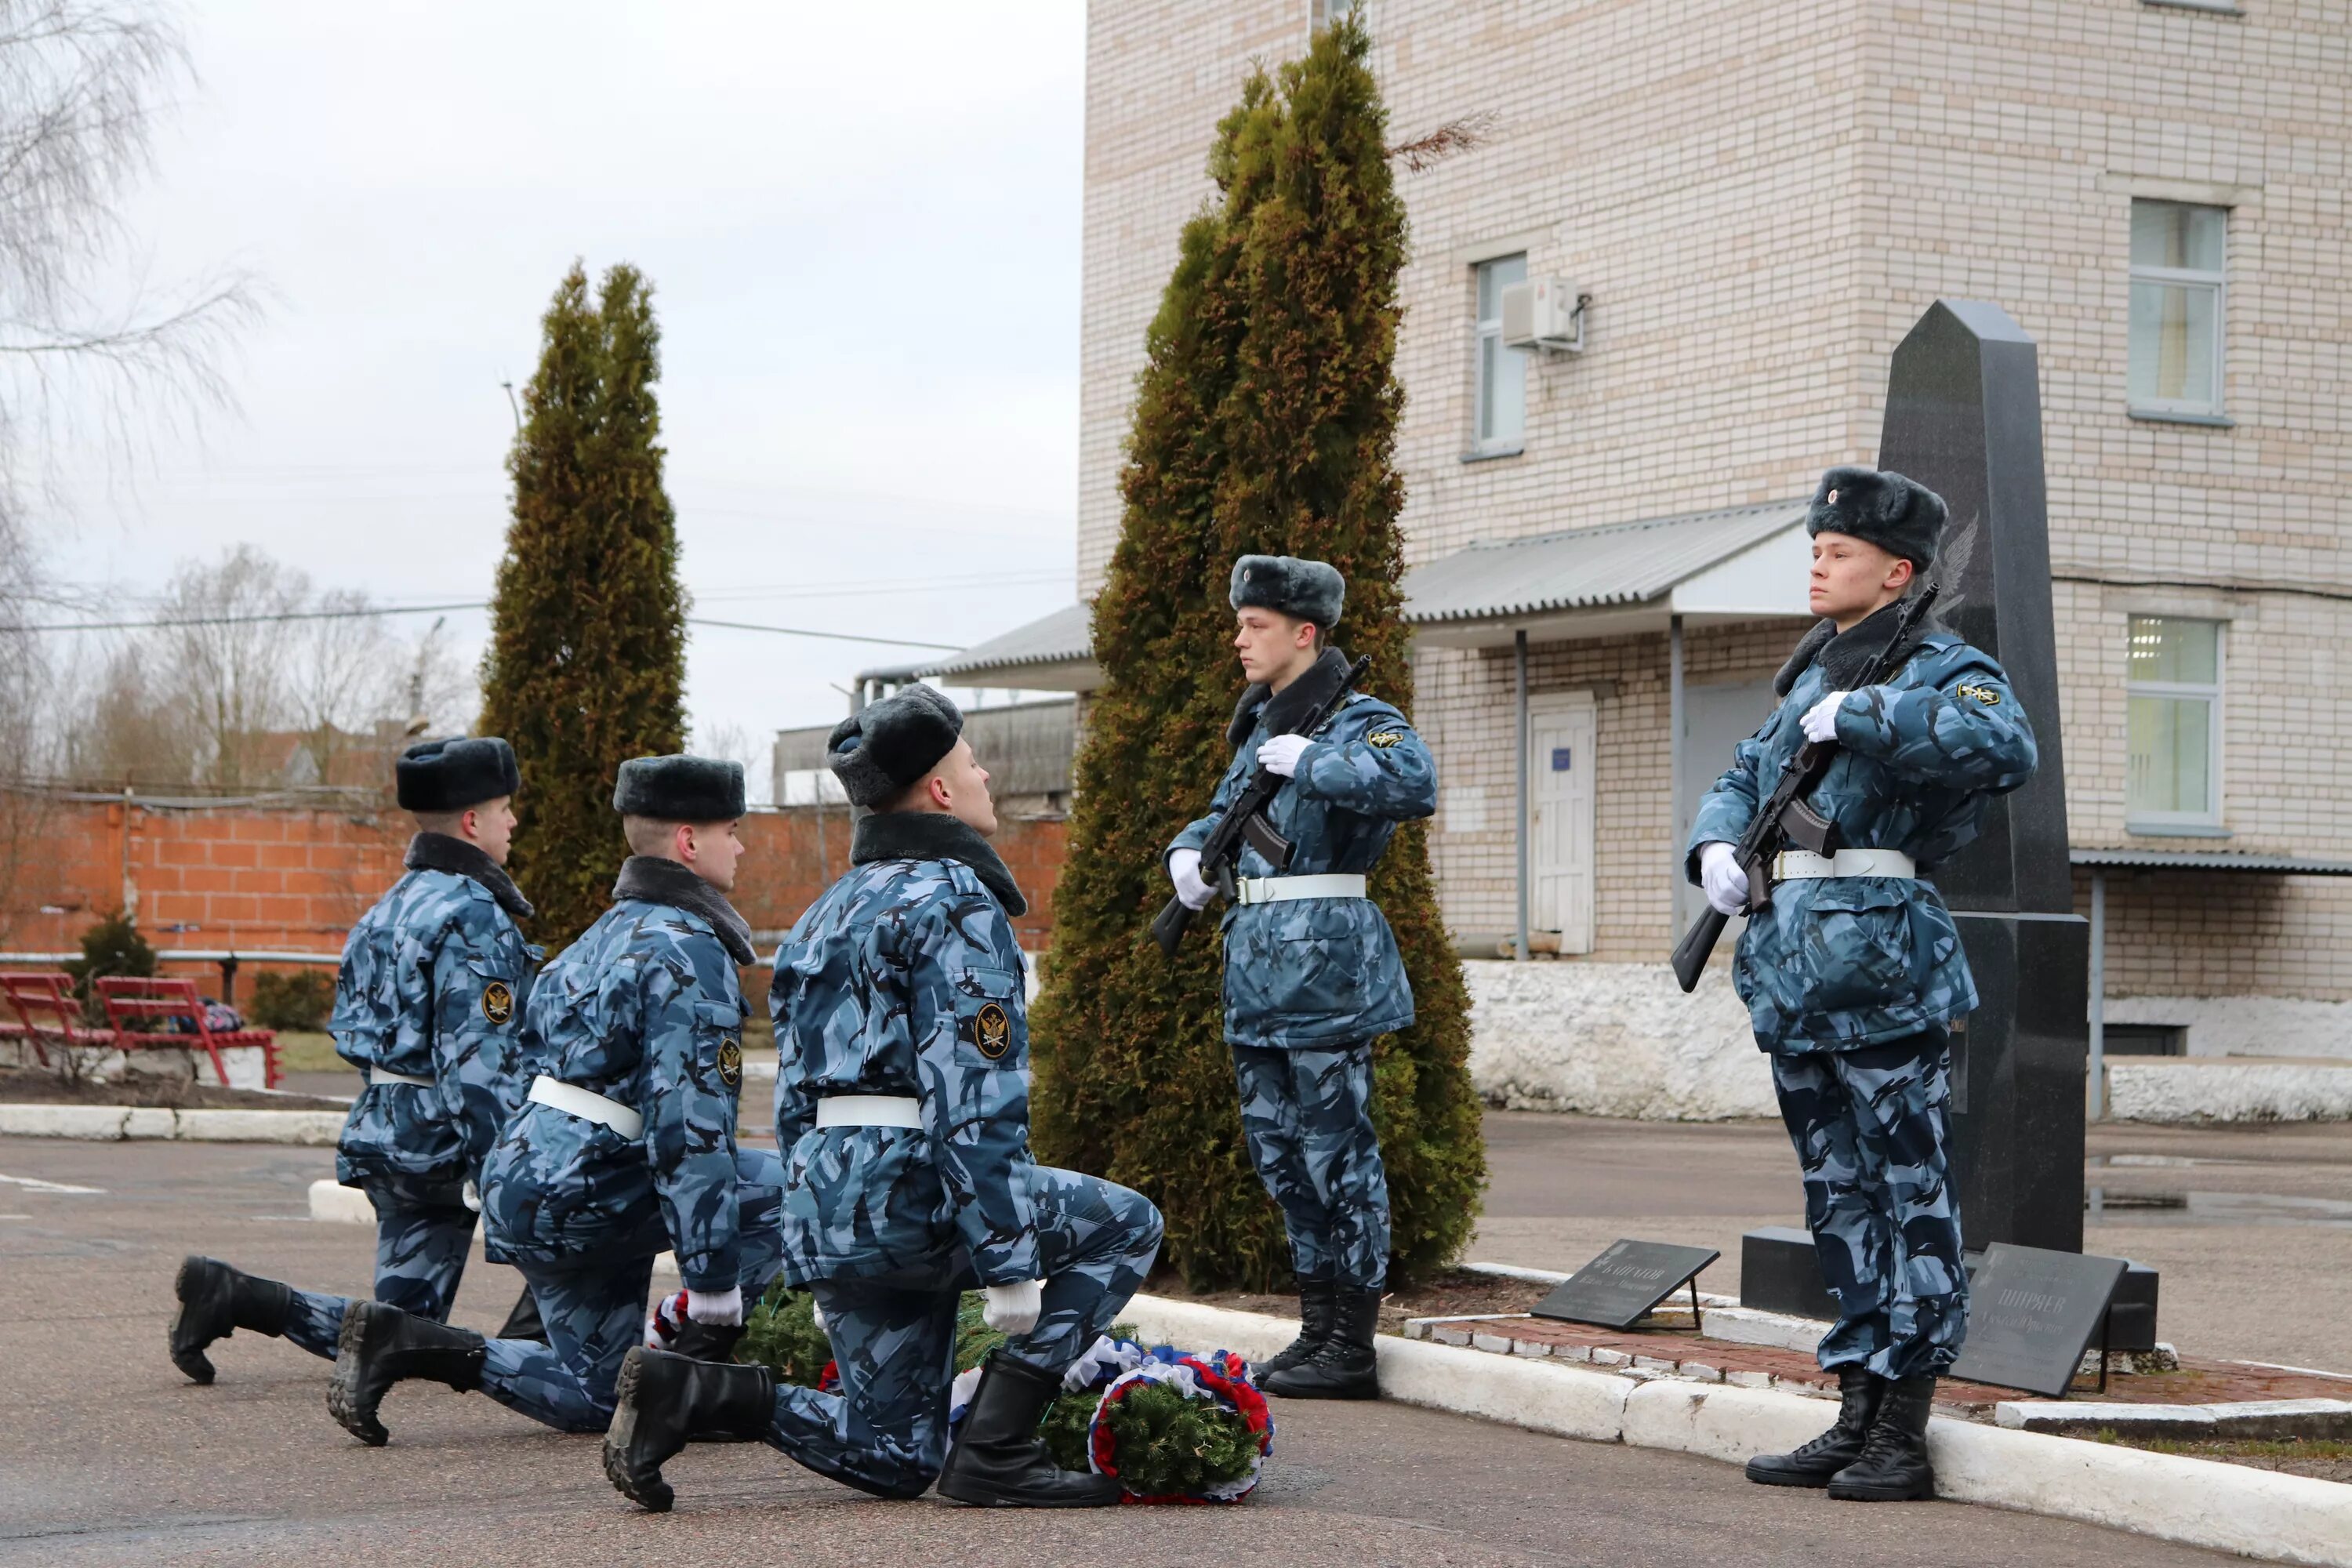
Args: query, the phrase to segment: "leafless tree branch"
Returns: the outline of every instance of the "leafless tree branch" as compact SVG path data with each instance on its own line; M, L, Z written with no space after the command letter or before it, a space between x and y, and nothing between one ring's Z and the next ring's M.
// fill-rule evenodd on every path
M1402 163L1409 173L1420 173L1450 157L1476 149L1492 141L1501 121L1495 111L1483 111L1447 121L1431 132L1386 148L1388 157Z

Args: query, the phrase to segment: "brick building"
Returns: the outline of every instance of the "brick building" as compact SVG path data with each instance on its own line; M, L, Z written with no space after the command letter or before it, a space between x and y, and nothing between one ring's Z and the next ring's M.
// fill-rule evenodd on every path
M2352 881L2312 873L2352 868L2352 780L2337 761L2352 740L2352 512L2344 416L2352 307L2347 202L2352 75L2342 7L2317 0L1664 0L1480 6L1367 0L1376 66L1400 137L1476 112L1496 117L1491 144L1399 179L1413 227L1398 363L1407 399L1400 439L1421 726L1437 746L1444 785L1433 844L1444 907L1467 953L1493 953L1517 924L1523 809L1532 942L1614 996L1650 984L1690 900L1675 883L1680 823L1769 699L1768 679L1803 625L1801 502L1825 467L1874 459L1890 351L1938 297L1997 301L2039 343L2070 821L2083 909L2102 879L2109 1017L2190 1053L2352 1054ZM1077 570L1082 596L1100 584L1119 522L1117 481L1134 380L1181 222L1208 194L1203 155L1249 65L1297 55L1331 0L1094 0L1089 15ZM1095 679L1076 608L950 660L958 681L1084 690ZM1586 297L1578 353L1507 346L1499 307L1510 284L1549 278ZM1524 637L1528 730L1524 803L1517 693Z

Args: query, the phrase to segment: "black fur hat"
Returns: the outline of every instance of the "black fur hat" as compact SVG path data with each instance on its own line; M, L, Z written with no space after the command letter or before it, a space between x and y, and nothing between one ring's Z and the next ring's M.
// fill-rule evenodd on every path
M618 772L613 805L617 813L670 822L702 823L730 822L746 814L744 768L737 762L680 754L634 758L623 763Z
M396 800L402 809L415 813L435 814L460 811L496 798L517 794L520 784L518 763L509 742L498 737L459 738L419 742L407 748L395 763Z
M827 741L828 763L853 805L869 808L887 805L923 778L954 748L963 728L964 717L952 700L934 688L917 683L869 705L835 728Z
M1340 573L1327 563L1285 556L1246 555L1236 561L1233 569L1229 598L1234 610L1259 606L1311 625L1328 632L1339 622L1344 605L1345 584Z
M1916 571L1923 573L1932 566L1947 515L1946 502L1937 494L1899 473L1860 467L1838 467L1824 474L1806 516L1809 537L1826 531L1846 534L1880 546L1892 554L1911 560Z

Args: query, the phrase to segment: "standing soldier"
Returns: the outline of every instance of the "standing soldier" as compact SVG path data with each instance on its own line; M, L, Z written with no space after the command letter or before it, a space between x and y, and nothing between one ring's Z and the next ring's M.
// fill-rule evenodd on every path
M1369 1399L1379 1394L1374 1337L1391 1248L1389 1194L1371 1111L1373 1039L1413 1024L1414 1002L1394 938L1365 882L1400 822L1430 816L1436 803L1435 766L1426 747L1395 707L1358 692L1314 735L1296 731L1348 676L1349 661L1327 641L1343 606L1344 580L1329 563L1286 557L1243 556L1233 568L1229 598L1239 621L1234 643L1248 682L1228 732L1236 752L1205 816L1177 835L1165 858L1179 898L1198 910L1215 891L1202 871L1200 846L1260 767L1291 780L1268 812L1274 828L1297 847L1290 867L1278 869L1245 847L1237 868L1237 901L1223 916L1225 1036L1234 1051L1244 1130L1255 1169L1284 1216L1300 1293L1302 1333L1263 1369L1265 1391L1290 1397Z
M1771 1063L1780 1105L1803 1169L1808 1223L1840 1318L1818 1349L1820 1365L1839 1374L1843 1404L1835 1426L1791 1453L1751 1458L1748 1479L1769 1485L1825 1487L1833 1498L1900 1501L1934 1495L1925 1440L1936 1381L1958 1355L1966 1331L1967 1286L1957 1205L1948 1184L1949 1025L1976 1006L1976 993L1953 920L1933 885L1918 879L1977 837L1987 797L2020 787L2037 764L2033 734L1997 662L1946 630L1921 626L1895 656L1895 675L1855 689L1893 637L1906 591L1933 563L1947 509L1940 498L1899 474L1842 467L1827 472L1810 509L1811 611L1825 618L1804 637L1774 682L1782 702L1701 802L1689 841L1685 872L1724 914L1741 912L1753 891L1732 850L1787 762L1808 741L1835 744L1839 753L1808 802L1852 846L1830 858L1786 849L1774 858L1769 905L1754 912L1738 944L1733 978Z
M395 763L396 798L419 828L405 854L406 874L358 921L346 942L330 1028L339 1054L365 1077L338 1144L338 1181L364 1189L379 1218L374 1299L424 1320L445 1321L454 1302L475 1229L478 1173L506 1114L520 1101L521 1015L541 951L525 942L516 924L534 912L503 868L517 820L510 803L520 781L513 751L502 738L465 738L412 745ZM193 1380L209 1384L215 1375L205 1347L237 1328L284 1338L329 1359L350 1300L247 1275L216 1259L189 1256L175 1281L180 1306L169 1333L172 1360Z
M1068 1367L1113 1321L1150 1269L1161 1233L1160 1214L1138 1194L1097 1178L1036 1165L1028 1149L1028 1058L1023 958L1012 924L1027 905L987 837L998 827L991 794L952 702L918 685L866 708L832 731L829 762L861 816L853 833L852 868L805 912L777 952L771 1003L779 1050L778 1131L789 1170L782 1222L786 1279L813 1289L839 1371L839 1395L778 1384L766 1366L717 1365L644 1348L631 1352L604 1456L608 1478L635 1502L659 1511L673 1500L659 1467L696 1435L765 1441L808 1467L877 1496L915 1498L937 1479L941 1495L965 1503L1042 1507L1104 1506L1120 1499L1115 1479L1059 1470L1035 1432ZM987 1324L1011 1336L989 1356L950 1451L947 1429L961 1292L982 1289Z
M544 972L530 1001L535 1078L487 1161L482 1193L489 1238L522 1269L540 1305L549 1342L484 1337L375 1302L354 1302L343 1317L328 1406L340 1424L372 1446L387 1440L376 1406L395 1381L422 1379L483 1392L509 1407L563 1431L596 1432L608 1424L620 1361L641 1331L655 1256L674 1249L686 1287L687 1318L708 1353L730 1352L744 1310L776 1269L775 1213L782 1172L775 1154L739 1151L735 1139L744 1005L737 969L754 961L748 926L723 896L734 884L745 802L742 768L736 763L675 755L623 763L614 798L632 855L622 866L610 908Z

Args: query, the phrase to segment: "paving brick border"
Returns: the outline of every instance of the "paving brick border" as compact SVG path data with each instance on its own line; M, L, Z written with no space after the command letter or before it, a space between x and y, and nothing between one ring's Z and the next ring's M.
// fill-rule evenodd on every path
M0 1105L0 1135L103 1141L153 1140L277 1143L331 1148L337 1142L347 1116L344 1111L223 1109L176 1110L166 1108L11 1103Z

